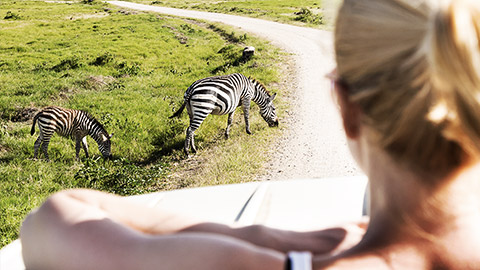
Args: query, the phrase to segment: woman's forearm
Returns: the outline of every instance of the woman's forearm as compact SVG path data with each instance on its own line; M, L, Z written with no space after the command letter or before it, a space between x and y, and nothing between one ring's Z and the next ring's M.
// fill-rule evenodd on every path
M21 228L21 235L24 263L30 269L46 269L51 270L60 269L65 270L84 269L193 269L262 269L281 270L285 259L284 255L271 249L266 249L244 241L223 235L207 233L180 232L175 234L152 235L141 232L118 220L125 220L129 223L144 226L143 222L130 221L122 214L113 214L108 211L116 197L112 196L105 200L102 196L92 199L92 203L84 203L68 192L62 192L51 197L42 206L27 217ZM137 207L120 204L129 211ZM131 218L142 217L145 213L138 212ZM80 191L81 196L92 193ZM97 208L99 198L102 206Z
M87 212L92 219L92 213L96 213L99 219L106 217L125 226L142 233L156 235L174 234L180 232L200 232L211 233L228 236L246 241L259 246L277 250L284 253L293 250L308 250L315 254L324 254L335 250L346 237L346 230L340 228L311 232L298 232L279 230L258 225L236 228L228 225L201 221L178 215L167 209L155 208L150 208L125 199L119 196L92 190L67 190L54 195L49 200L54 202L56 206L61 208L68 201L75 205L74 209L65 209L63 216L70 222L78 222L85 217L82 213Z
M346 238L346 231L340 228L311 232L297 232L274 229L260 225L255 225L237 228L230 225L201 221L179 215L170 211L169 209L155 208L150 208L128 201L121 197L90 190L75 190L73 191L66 191L66 194L89 205L100 208L115 220L143 233L152 234L170 234L180 232L202 232L219 234L229 236L249 242L259 246L265 247L277 250L285 253L292 250L299 250L310 251L315 254L324 254L332 251Z
M131 201L119 196L93 190L76 189L72 190L63 191L53 196L63 196L67 199L77 200L86 209L98 209L104 212L108 217L117 222L141 232L148 234L171 234L190 226L200 223L200 221L192 218L179 215L167 209L157 208L150 208L144 205Z
M309 251L315 254L325 254L333 251L347 238L347 231L342 228L335 228L317 231L307 232L300 232L281 230L268 227L261 225L254 225L236 228L227 225L212 223L200 223L180 230L184 232L207 232L216 233L229 236L247 241L259 246L277 250L283 253L294 250L299 251Z

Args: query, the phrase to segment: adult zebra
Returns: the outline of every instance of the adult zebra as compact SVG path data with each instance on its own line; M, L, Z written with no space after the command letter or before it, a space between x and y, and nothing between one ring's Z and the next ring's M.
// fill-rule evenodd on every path
M178 117L186 107L189 114L190 124L186 131L186 137L184 147L184 152L188 157L190 146L195 154L194 133L209 114L218 115L223 115L228 114L228 121L225 133L227 139L229 136L229 131L232 124L233 116L237 107L241 105L243 108L247 134L251 134L249 120L250 102L253 100L260 108L260 114L270 127L278 126L278 120L273 103L276 94L270 95L264 86L259 82L254 79L250 79L239 73L214 77L210 77L198 80L188 87L184 95L184 101L181 107L169 118Z
M81 144L88 158L88 147L86 137L89 134L97 143L100 151L104 157L109 158L111 157L111 142L110 140L113 134L109 135L101 124L94 118L84 111L61 108L62 107L51 106L43 109L38 113L34 117L31 130L31 135L34 135L35 131L35 125L38 119L38 123L40 134L34 144L34 158L37 158L38 150L41 145L42 149L47 160L49 159L47 151L48 149L48 145L52 136L55 132L61 136L70 137L76 140L76 158L79 159L79 155Z

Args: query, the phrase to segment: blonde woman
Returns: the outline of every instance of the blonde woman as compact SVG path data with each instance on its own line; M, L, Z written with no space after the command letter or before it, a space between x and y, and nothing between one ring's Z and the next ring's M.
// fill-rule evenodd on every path
M283 232L259 226L234 229L216 224L198 224L166 212L156 213L127 203L112 195L92 191L78 190L62 192L51 197L41 208L26 219L21 231L25 263L29 269L348 269L480 269L480 49L480 9L475 0L345 0L339 12L335 32L336 72L332 73L341 114L352 153L370 180L371 207L369 225L362 239L352 247L352 234L344 235L344 230L336 229L307 233ZM305 251L301 253L288 253L293 250Z

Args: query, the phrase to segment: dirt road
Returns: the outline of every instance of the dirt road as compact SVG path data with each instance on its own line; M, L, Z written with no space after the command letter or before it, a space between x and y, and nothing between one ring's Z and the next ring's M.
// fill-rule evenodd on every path
M246 31L269 40L275 45L292 54L295 62L291 77L284 82L290 87L294 88L291 96L292 110L288 112L286 117L281 124L288 126L288 130L283 138L281 138L272 153L272 160L266 165L267 174L258 176L259 180L273 179L277 180L297 178L315 178L337 176L346 176L361 175L360 171L356 166L348 150L337 110L333 104L330 93L330 85L324 75L334 67L332 36L331 32L282 24L258 19L222 14L168 8L137 4L120 1L108 1L109 3L127 8L157 12L177 16L207 20L226 24L238 27Z

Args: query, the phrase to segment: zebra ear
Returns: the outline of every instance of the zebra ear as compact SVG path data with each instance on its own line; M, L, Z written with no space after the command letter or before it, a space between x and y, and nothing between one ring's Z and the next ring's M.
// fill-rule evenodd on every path
M110 139L113 137L114 133L112 133L107 137Z
M270 102L274 100L276 96L276 93L273 94L273 95L269 97Z

